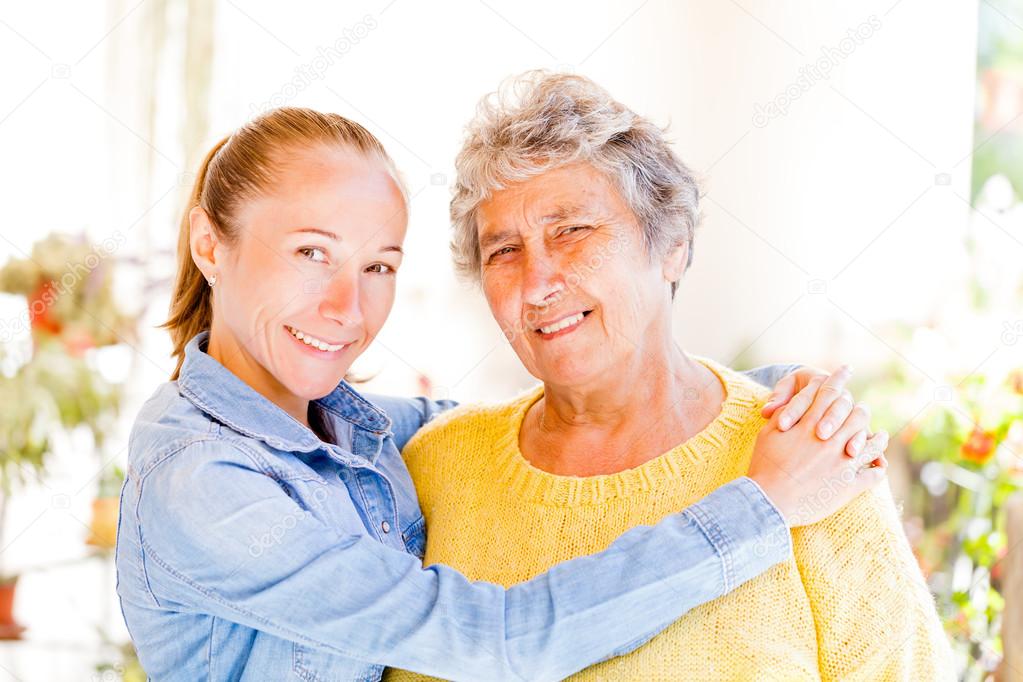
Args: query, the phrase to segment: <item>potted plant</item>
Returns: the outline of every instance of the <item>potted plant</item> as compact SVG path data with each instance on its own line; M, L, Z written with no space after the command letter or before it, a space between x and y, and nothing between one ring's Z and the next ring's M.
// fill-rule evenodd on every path
M0 271L0 291L25 296L28 310L28 323L35 345L51 340L59 340L70 354L79 355L92 348L129 341L135 337L136 319L119 306L115 297L113 256L126 239L117 232L117 236L92 245L82 236L53 234L35 244L29 258L9 260Z
M118 466L112 466L101 476L98 494L92 503L92 514L89 533L86 543L101 550L108 550L113 549L116 543L116 535L119 511L119 502L120 490L125 478L123 469Z
M0 404L6 405L0 423L0 546L5 546L3 539L7 507L13 488L25 480L27 473L41 471L50 446L48 424L56 416L51 404L35 405L25 398L30 391L24 374L19 372L12 376L0 375ZM17 639L25 629L15 621L13 614L14 599L18 576L5 566L0 566L0 639Z

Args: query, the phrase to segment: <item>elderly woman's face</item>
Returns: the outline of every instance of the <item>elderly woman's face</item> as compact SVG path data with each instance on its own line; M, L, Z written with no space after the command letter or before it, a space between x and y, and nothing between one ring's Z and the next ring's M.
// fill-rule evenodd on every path
M492 312L528 371L547 384L579 388L591 382L606 380L608 372L642 362L644 353L658 352L671 337L668 259L651 258L646 251L637 218L608 178L589 164L579 163L561 167L499 191L480 206L478 223L481 251L483 289Z

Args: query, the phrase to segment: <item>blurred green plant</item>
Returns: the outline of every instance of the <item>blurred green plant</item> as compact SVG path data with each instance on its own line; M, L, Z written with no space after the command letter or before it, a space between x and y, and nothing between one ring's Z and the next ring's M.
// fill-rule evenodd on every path
M863 383L862 397L874 410L876 424L893 435L893 442L909 455L914 483L904 508L907 521L918 520L923 530L913 547L934 593L947 630L959 652L964 680L984 680L995 668L1003 653L1000 635L1003 609L1001 562L1007 551L1004 507L1009 496L1023 489L1023 366L1010 370L947 376L947 384L938 388L924 407L920 408L919 382L914 380L902 362Z
M100 448L115 422L122 396L122 388L107 381L90 365L86 357L68 354L62 344L50 339L39 344L30 359L10 374L0 374L0 404L5 406L0 415L0 538L7 504L13 490L19 485L44 474L55 434L85 428L91 433L96 449Z

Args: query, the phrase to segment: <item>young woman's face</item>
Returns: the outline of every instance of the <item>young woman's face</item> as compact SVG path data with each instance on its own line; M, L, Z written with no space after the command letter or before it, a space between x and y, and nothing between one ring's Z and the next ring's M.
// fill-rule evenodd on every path
M385 322L394 301L396 272L400 264L407 221L406 209L400 190L382 162L345 150L325 148L290 153L268 194L243 204L235 219L239 238L228 247L219 246L210 350L216 345L222 364L277 404L296 400L313 400L332 392L357 356L367 348Z

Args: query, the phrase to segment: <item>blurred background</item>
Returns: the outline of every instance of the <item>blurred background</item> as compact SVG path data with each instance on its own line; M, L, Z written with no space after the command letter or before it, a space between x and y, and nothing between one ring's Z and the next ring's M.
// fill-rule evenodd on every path
M173 370L169 337L155 327L166 318L181 204L204 152L246 119L273 106L296 105L338 112L367 126L388 148L412 188L412 215L397 303L382 336L356 367L368 391L480 400L501 399L531 384L475 289L456 282L449 262L447 210L455 153L477 100L511 74L538 67L587 74L640 114L667 126L681 156L701 176L704 194L694 262L676 302L677 337L686 350L741 368L775 362L854 366L855 394L874 408L874 427L893 434L891 479L911 540L955 647L959 677L965 680L1023 677L1023 321L1023 0L773 3L768 0L641 0L550 3L532 0L376 1L111 0L6 4L0 10L0 512L0 680L142 680L117 606L111 548L130 425L139 406Z

